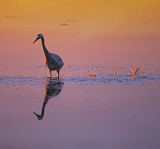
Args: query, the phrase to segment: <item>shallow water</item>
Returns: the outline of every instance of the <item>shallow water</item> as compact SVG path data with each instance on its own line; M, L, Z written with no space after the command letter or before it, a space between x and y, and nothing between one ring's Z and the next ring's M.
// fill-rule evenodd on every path
M146 88L151 87L159 88L160 80L160 67L158 66L147 65L140 67L139 72L138 70L135 76L130 69L136 66L115 66L93 65L84 65L74 66L68 65L70 66L64 66L62 70L61 71L61 76L59 81L64 82L70 84L69 87L73 87L74 88L78 87L81 88L81 87L85 88L100 87L100 86L105 87L125 87L129 88L136 87L142 87ZM0 77L0 87L9 86L25 86L42 85L49 77L48 69L44 66L37 66L33 65L31 66L16 68L1 68L2 75ZM56 71L52 72L53 77L51 78L56 80Z
M160 52L160 1L156 0L136 0L132 1L116 0L38 0L1 0L0 11L0 120L0 149L89 149L160 149L160 121L159 117L160 109L160 58L159 60ZM49 78L49 72L45 65L44 60L45 58L40 39L33 46L33 42L39 33L43 34L46 46L49 52L58 54L63 60L65 64L60 73L60 81L56 77L56 72L53 72L53 77ZM140 67L135 76L134 71Z
M95 149L100 148L110 148L114 149L118 148L129 149L142 148L146 149L153 148L158 149L159 145L160 130L159 109L160 103L159 99L160 95L159 89L160 77L159 67L156 67L156 71L152 71L153 67L145 66L138 71L136 76L134 76L128 67L93 65L88 65L84 66L65 66L61 73L61 79L58 81L56 77L48 78L49 72L44 66L31 66L24 68L15 68L16 71L6 68L2 68L4 73L11 71L13 75L2 75L0 78L0 87L1 91L0 96L0 117L1 121L0 134L1 141L0 148L21 148L25 149L32 148L49 149L56 148L60 149L67 148L69 149L82 148L86 149L91 148ZM57 74L53 72L53 77Z

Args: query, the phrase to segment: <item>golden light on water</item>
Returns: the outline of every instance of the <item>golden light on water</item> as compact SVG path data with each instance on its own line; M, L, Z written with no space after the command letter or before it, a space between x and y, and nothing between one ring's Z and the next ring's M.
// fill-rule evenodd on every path
M123 0L100 0L102 1L94 0L76 0L78 1L70 0L30 0L26 1L22 0L1 0L1 7L0 11L1 25L0 23L1 30L5 30L36 31L40 30L45 31L50 31L63 30L61 25L65 24L69 24L67 27L67 31L70 31L83 33L87 32L92 33L97 32L120 33L136 33L153 32L155 33L160 32L160 18L160 1L156 0L137 0L133 1Z

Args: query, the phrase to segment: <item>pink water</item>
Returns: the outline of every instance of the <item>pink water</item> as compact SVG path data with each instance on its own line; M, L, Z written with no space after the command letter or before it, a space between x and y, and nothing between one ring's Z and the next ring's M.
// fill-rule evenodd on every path
M0 7L0 116L0 149L109 149L160 149L160 120L159 116L160 110L160 30L160 2L156 0L136 0L132 1L116 0L111 1L109 0L53 0L29 0L25 1L15 0L1 0ZM53 72L53 77L50 81L49 72L45 65L45 58L40 39L33 46L33 42L39 33L44 35L46 46L50 52L60 55L63 60L65 65L60 72L60 81L56 79L56 72ZM140 68L135 76L131 71Z
M0 148L10 148L21 149L38 148L42 149L45 148L50 149L54 148L61 149L65 148L69 149L82 148L87 149L91 148L95 149L99 148L104 149L108 148L117 149L115 148L132 149L148 149L152 148L159 149L160 125L159 117L160 109L159 110L160 103L159 99L160 95L159 89L160 75L157 67L156 72L152 72L152 68L145 66L137 73L137 77L132 75L128 67L112 67L97 65L88 65L86 66L65 66L61 73L61 79L59 80L62 84L57 85L57 79L45 77L45 72L47 76L49 74L48 70L43 66L32 66L24 68L15 68L12 72L7 68L3 68L3 74L0 79L0 117L1 121L0 134L1 141ZM37 119L37 116L32 113L35 112L39 115L41 115L43 103L46 102L44 110L44 114L40 120ZM6 71L7 72L13 75L4 75ZM14 70L17 69L17 75ZM153 83L154 80L156 84Z

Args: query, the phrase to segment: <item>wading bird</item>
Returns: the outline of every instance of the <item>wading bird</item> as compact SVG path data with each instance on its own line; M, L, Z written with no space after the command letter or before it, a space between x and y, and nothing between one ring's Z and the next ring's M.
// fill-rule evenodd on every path
M61 68L62 68L64 64L61 58L57 54L49 53L49 52L46 47L44 42L44 38L42 34L38 34L36 39L33 43L33 44L39 39L41 39L42 43L42 46L45 54L46 60L46 65L48 68L50 72L50 77L52 77L52 75L51 71L52 71L56 70L58 74L58 80L59 78L59 72Z

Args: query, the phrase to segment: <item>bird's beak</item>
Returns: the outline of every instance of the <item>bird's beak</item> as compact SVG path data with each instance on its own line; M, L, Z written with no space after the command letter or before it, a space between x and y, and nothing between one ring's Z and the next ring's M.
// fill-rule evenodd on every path
M35 38L37 39L32 43L34 44L39 38Z

